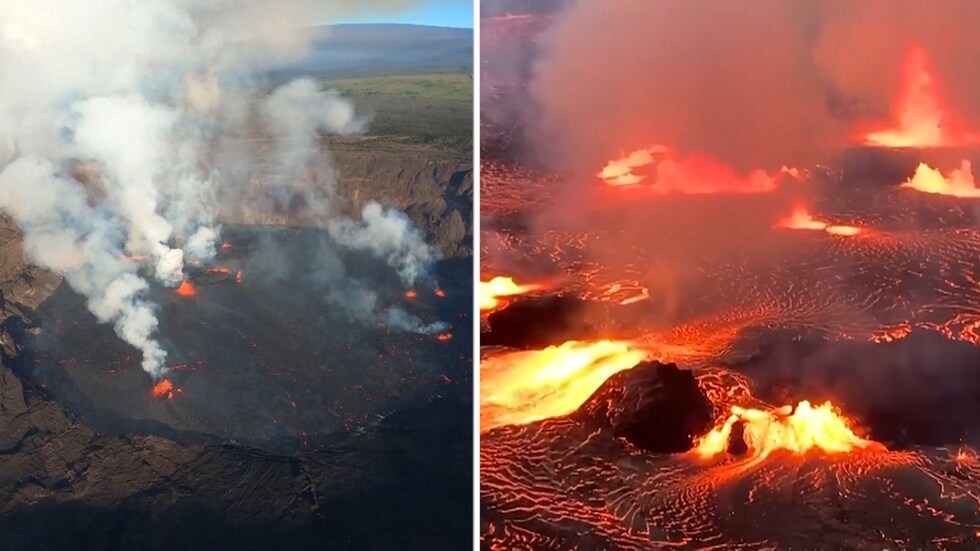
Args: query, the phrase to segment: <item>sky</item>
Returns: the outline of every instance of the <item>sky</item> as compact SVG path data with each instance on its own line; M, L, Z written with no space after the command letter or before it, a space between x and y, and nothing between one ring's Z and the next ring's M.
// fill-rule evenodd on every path
M365 13L358 16L336 21L336 23L400 23L465 28L473 28L473 7L472 2L448 2L435 0L426 2L423 6L406 12L396 14L388 13Z

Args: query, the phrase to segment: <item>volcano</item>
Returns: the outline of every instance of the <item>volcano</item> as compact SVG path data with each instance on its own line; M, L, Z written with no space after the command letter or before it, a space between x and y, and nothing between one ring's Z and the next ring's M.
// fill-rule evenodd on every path
M499 70L495 94L482 96L486 113L523 115L484 120L481 177L481 282L507 277L530 290L506 296L481 312L480 515L483 548L573 549L974 548L980 531L980 472L974 459L980 440L980 308L980 223L970 170L980 156L967 140L944 140L924 148L875 142L856 147L848 134L824 164L770 171L764 186L749 172L685 170L665 165L663 148L635 149L657 141L603 145L620 153L585 169L547 156L549 144L534 143L530 74ZM538 62L552 16L529 15L483 18L484 57L500 51Z

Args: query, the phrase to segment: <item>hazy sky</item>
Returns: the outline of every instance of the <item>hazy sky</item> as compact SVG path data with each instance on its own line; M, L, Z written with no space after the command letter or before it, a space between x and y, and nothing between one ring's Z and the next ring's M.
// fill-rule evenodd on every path
M472 2L462 2L442 0L430 0L420 7L409 11L397 14L387 13L366 13L356 17L346 18L335 22L337 23L401 23L466 28L473 28L473 9Z

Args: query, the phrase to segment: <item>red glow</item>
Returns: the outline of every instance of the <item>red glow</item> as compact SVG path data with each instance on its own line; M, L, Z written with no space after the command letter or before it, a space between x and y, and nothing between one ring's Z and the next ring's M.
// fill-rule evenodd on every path
M645 182L644 188L664 193L695 194L730 193L760 193L774 191L780 178L785 174L798 177L799 171L787 168L773 174L760 170L753 171L742 177L732 168L710 157L695 154L684 156L665 146L654 145L647 148L637 150L620 158L609 161L597 176L607 184L613 186L632 186Z
M434 294L438 297L440 298L444 298L445 297L445 293L442 289L438 289L438 288L434 290Z
M437 335L437 340L444 342L452 339L452 334L450 333L442 333Z
M221 244L221 249L230 249L234 246L229 242L225 242Z
M197 295L197 290L195 286L190 281L184 280L176 290L176 293L181 296L188 297Z
M404 293L404 296L408 299L412 299L416 298L417 294L417 292L413 290L409 290Z
M176 387L167 379L163 379L153 387L152 392L153 397L158 398L167 398L168 400L172 400L176 394L181 393L182 389Z

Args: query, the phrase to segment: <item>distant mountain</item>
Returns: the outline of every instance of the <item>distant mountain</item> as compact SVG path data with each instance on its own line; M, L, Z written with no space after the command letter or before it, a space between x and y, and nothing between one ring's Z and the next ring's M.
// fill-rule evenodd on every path
M473 72L473 29L464 29L404 24L342 24L317 28L313 52L305 59L297 63L270 71L271 76L283 78L301 74L312 74L320 77L341 78L440 72Z

